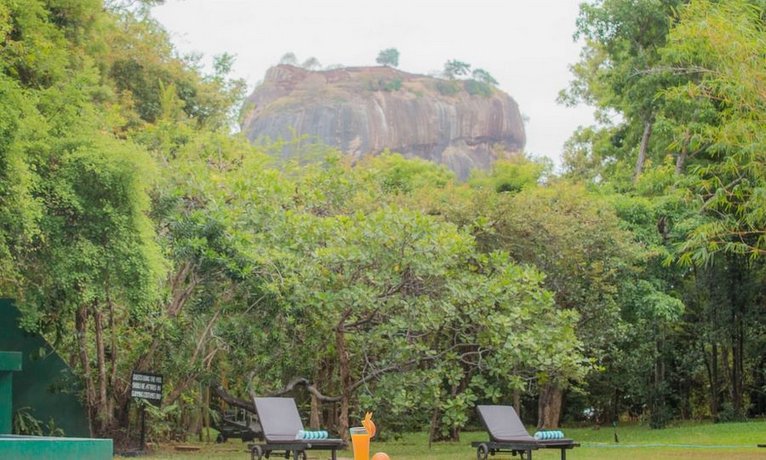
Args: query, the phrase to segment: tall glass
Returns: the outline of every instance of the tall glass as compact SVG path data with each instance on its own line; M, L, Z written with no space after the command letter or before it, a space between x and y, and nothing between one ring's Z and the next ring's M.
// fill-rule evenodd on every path
M354 456L354 460L369 460L370 440L370 436L364 427L352 427L350 430L353 452Z

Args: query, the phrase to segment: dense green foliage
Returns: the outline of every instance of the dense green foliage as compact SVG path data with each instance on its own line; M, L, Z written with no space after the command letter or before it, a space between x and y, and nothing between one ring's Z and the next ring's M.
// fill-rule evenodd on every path
M376 63L386 66L393 67L398 67L399 63L399 51L395 48L388 48L380 51L376 59Z
M645 417L657 428L674 418L701 417L729 420L766 412L764 293L766 121L763 8L748 2L606 0L584 5L577 28L587 44L565 101L593 101L601 110L601 124L578 131L567 145L565 175L557 178L547 164L516 154L461 183L444 167L387 153L352 164L332 149L295 141L301 162L277 161L284 144L253 146L232 130L244 85L227 77L233 58L218 57L213 75L202 74L194 60L177 57L165 34L143 8L104 7L99 1L0 0L0 295L16 298L29 328L44 332L82 377L94 435L125 437L131 412L127 384L132 369L162 372L168 383L157 435L174 436L202 428L210 385L218 382L239 396L277 392L296 377L307 377L330 402L312 399L312 420L345 433L362 409L377 411L377 419L391 431L430 428L430 439L455 439L470 422L476 402L514 402L541 426L556 426L561 419ZM439 92L458 91L460 82L472 94L490 94L497 83L486 71L475 69L472 79L443 81ZM444 71L451 79L469 74L470 64L449 60ZM298 63L290 52L282 62ZM303 67L319 66L313 57Z
M653 378L634 382L615 393L613 404L619 406L618 395L649 405L653 424L660 427L671 417L710 416L716 420L731 420L764 412L763 312L764 292L764 166L763 117L766 109L763 6L760 2L666 2L607 0L582 7L579 30L589 41L568 96L580 97L620 114L620 120L579 131L573 138L566 153L568 176L620 192L624 217L643 242L654 244L657 255L648 261L651 282L683 302L686 308L679 320L654 331L653 364L644 369ZM648 14L635 14L637 8Z
M490 73L483 69L477 68L471 71L471 65L462 61L454 60L449 60L444 65L442 75L448 80L437 82L437 90L444 95L451 95L457 93L460 89L456 80L462 77L466 78L462 83L463 88L471 95L480 95L484 97L488 97L492 95L494 88L498 83ZM467 78L470 74L471 78Z

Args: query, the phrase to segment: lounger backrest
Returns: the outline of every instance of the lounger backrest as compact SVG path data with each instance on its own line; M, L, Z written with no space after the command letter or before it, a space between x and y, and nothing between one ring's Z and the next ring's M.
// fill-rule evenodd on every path
M295 401L291 398L267 397L254 398L254 403L258 417L262 427L265 440L275 440L294 439L298 432L304 429Z
M492 405L481 405L476 407L479 416L493 441L534 441L533 437L529 435L520 419L512 406Z

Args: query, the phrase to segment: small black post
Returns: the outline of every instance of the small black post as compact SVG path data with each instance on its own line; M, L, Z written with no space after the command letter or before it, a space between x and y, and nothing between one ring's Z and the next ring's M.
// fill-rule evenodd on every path
M140 445L140 449L142 452L146 450L145 441L145 408L144 404L141 404L141 426Z

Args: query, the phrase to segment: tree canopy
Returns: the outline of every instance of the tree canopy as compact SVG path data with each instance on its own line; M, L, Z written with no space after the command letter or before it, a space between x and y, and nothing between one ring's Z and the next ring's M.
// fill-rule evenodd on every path
M393 67L398 67L399 63L399 51L395 48L388 48L380 51L376 59L376 63L386 66Z

